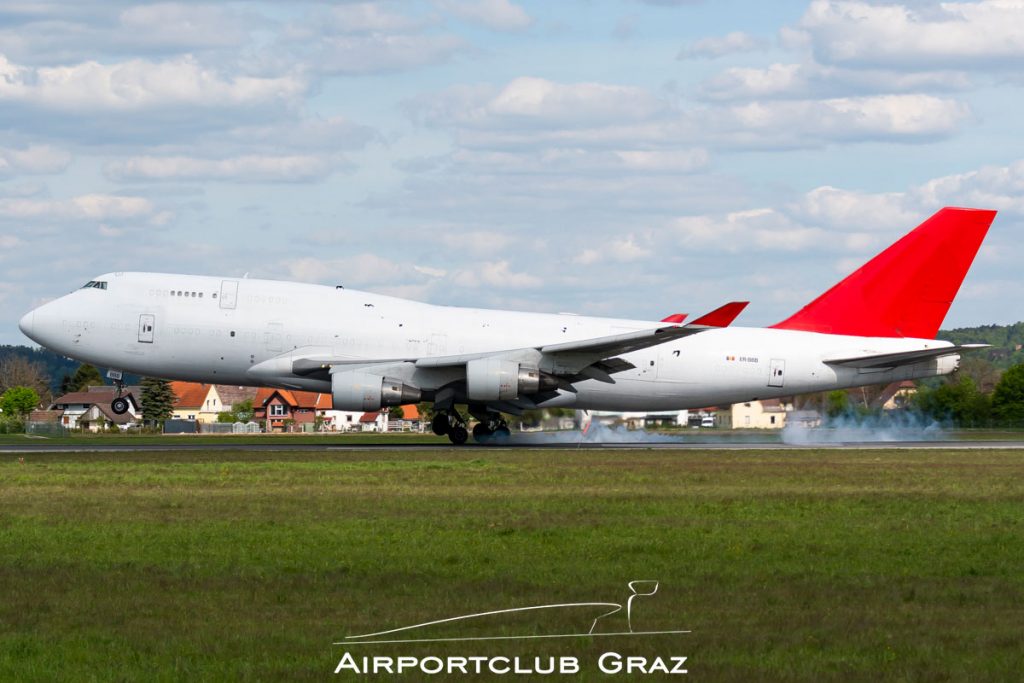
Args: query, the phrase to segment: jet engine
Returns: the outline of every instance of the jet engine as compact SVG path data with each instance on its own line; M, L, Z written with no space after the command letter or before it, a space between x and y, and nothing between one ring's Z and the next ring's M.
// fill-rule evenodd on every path
M541 383L541 375L538 368L525 366L517 362L490 358L484 358L470 361L466 364L467 394L469 400L474 401L514 400L523 394L535 393L539 390Z
M338 410L352 410L375 411L384 406L396 406L421 401L421 392L418 388L405 384L400 380L364 372L351 371L332 374L332 387L333 409Z

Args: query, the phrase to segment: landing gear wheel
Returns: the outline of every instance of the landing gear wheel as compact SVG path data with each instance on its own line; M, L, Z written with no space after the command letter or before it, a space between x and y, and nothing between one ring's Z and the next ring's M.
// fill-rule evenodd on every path
M510 438L511 434L511 430L504 424L503 424L496 429L495 429L494 433L499 439L504 440Z
M431 428L434 434L440 436L448 434L451 428L449 416L443 412L434 416L431 422Z
M451 428L448 433L448 436L452 443L456 445L463 445L467 442L469 434L465 428L460 425L458 425Z
M489 441L494 434L494 432L486 425L482 423L478 423L473 427L472 434L476 442L481 443L485 443Z
M128 412L129 408L129 403L127 399L121 397L117 397L112 401L111 410L117 415L122 415Z

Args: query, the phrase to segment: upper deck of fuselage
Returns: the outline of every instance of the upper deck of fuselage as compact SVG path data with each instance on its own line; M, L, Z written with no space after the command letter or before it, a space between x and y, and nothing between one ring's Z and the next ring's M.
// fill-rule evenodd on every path
M140 301L181 302L186 300L217 301L222 308L226 288L236 293L231 308L239 310L303 310L307 308L337 307L355 309L369 309L390 315L409 315L434 318L444 321L465 318L475 320L500 319L507 323L561 323L575 327L597 328L608 327L622 331L646 329L665 326L665 322L646 320L598 317L564 313L518 311L454 306L428 303L345 287L271 279L148 272L110 272L95 277L89 282L102 282L106 286L99 292L120 300Z

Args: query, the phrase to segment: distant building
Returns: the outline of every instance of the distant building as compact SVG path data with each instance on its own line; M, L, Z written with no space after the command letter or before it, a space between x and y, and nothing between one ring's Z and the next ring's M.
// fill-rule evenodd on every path
M302 425L312 425L316 423L317 412L330 405L331 397L327 394L277 389L259 389L254 400L255 420L265 420L267 432L303 431Z
M209 389L209 385L191 382L173 381L170 386L175 396L175 401L173 405L171 419L178 420L198 421L200 414L203 410Z
M249 387L176 381L170 383L176 398L171 419L191 420L203 424L217 423L220 413L231 411L236 404L249 399L255 404L257 389Z
M137 387L127 387L122 396L128 400L129 406L128 412L121 416L114 415L110 407L116 395L116 388L108 386L91 387L86 391L72 392L56 398L50 406L50 411L61 411L60 423L68 429L86 428L98 432L101 426L107 426L102 420L107 416L109 424L126 427L135 424L141 415L136 396ZM84 424L80 421L86 417Z
M334 410L328 396L327 407L322 408L318 407L318 414L322 420L322 430L336 432L358 431L361 429L360 424L360 419L364 413L361 411L346 411Z
M916 384L908 379L900 382L895 382L887 386L877 400L875 405L880 405L885 410L897 410L905 408L909 405L912 398L917 392Z
M788 415L787 421L789 425L805 428L816 428L821 426L822 422L822 414L815 410L792 410Z
M378 432L382 433L388 431L388 414L382 411L364 413L359 420L360 426L360 430L364 432Z
M415 404L400 406L402 414L402 417L396 417L394 408L389 411L388 418L388 431L393 432L407 432L409 431L420 432L424 431L424 422L418 408Z
M591 411L591 420L608 426L625 425L627 429L642 429L655 426L687 426L691 412L687 410L679 410L677 411L644 412ZM562 429L573 428L564 426L560 423L557 428ZM579 422L578 418L575 422Z
M752 401L733 404L730 409L731 425L733 429L781 429L786 425L788 413L793 409L792 404L785 403L780 399L766 399L759 401Z

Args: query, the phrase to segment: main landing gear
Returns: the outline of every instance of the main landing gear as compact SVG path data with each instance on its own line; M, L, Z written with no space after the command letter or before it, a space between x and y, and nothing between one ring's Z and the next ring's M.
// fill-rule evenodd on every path
M451 442L456 445L462 445L466 443L468 439L468 433L464 418L456 411L453 409L435 415L431 424L432 431L437 435L447 435Z
M470 414L479 421L473 428L473 436L475 441L482 444L503 441L511 437L511 432L506 422L500 413L489 411L481 407L470 405Z
M479 443L490 443L507 439L512 434L507 424L500 413L485 411L477 411L471 406L470 411L473 417L480 421L472 429L473 440ZM437 435L447 435L451 442L456 445L463 445L468 441L469 433L466 427L466 420L456 411L452 409L435 415L431 423L432 432Z

